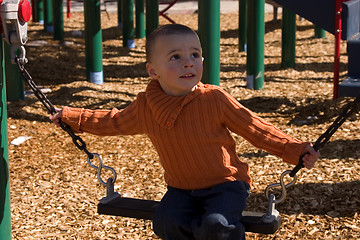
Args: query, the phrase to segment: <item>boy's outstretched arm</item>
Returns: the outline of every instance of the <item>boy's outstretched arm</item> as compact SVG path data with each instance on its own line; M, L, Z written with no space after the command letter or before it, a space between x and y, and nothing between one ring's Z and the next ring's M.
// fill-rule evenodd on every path
M313 148L310 144L307 144L301 155L303 156L302 159L304 167L308 168L306 169L310 169L313 167L320 156L320 153Z
M53 123L57 126L60 127L60 122L62 115L62 109L56 109L57 113L54 114L50 116L49 117L50 120L54 122Z

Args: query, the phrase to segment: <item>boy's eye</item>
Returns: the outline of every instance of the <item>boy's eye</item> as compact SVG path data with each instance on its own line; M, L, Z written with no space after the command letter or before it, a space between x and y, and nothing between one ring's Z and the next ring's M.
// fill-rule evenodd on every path
M193 52L192 57L197 58L201 57L200 56L200 54L198 53L194 53Z
M176 55L171 56L170 60L176 60L180 58L179 55L175 54Z

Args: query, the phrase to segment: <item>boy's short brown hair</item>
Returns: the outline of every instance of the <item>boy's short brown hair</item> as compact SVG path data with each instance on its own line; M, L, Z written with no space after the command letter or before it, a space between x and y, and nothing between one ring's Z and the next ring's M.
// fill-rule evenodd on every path
M157 39L162 36L166 36L176 34L194 34L198 37L197 33L195 31L188 27L184 25L178 24L168 24L159 27L152 32L146 39L146 58L147 62L150 62L151 57L153 53L152 52L153 46Z

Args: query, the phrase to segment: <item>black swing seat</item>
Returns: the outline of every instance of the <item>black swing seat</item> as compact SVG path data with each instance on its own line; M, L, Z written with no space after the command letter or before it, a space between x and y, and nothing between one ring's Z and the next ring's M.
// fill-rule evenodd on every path
M117 216L127 217L139 219L151 220L159 201L147 200L131 198L127 198L119 196L114 198L109 201L101 201L98 205L98 214L101 214ZM276 232L281 226L281 218L278 214L269 216L265 216L265 213L261 213L246 211L244 211L243 214L242 222L247 232L251 232L265 234L272 234Z

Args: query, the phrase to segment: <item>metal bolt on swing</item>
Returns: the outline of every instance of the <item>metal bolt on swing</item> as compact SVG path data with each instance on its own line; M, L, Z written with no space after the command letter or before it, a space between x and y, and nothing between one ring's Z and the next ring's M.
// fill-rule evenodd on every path
M263 222L267 223L272 222L277 218L279 217L279 212L275 209L275 205L284 201L287 195L287 189L295 184L297 180L297 176L295 175L294 174L293 179L290 183L286 184L285 183L285 179L284 181L285 176L290 175L291 171L290 172L289 170L282 173L280 178L280 182L268 185L265 190L265 195L268 200L268 206L266 214L264 214L262 218ZM279 199L276 199L274 194L269 194L270 190L277 187L281 187L281 195Z
M279 216L279 212L275 209L275 195L271 194L268 199L269 199L268 206L266 214L263 215L262 220L263 222L268 223L274 222Z

